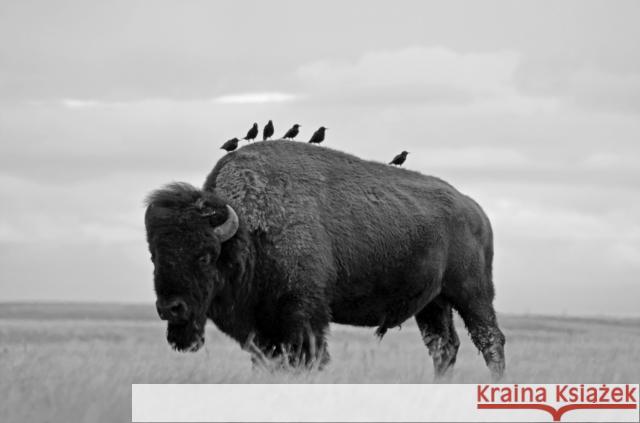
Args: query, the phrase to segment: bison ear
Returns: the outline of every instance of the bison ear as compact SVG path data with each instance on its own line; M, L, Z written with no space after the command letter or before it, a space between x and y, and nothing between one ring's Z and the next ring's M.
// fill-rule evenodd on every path
M200 197L195 203L195 207L200 213L203 217L211 216L215 214L215 213L214 209L206 205L204 198Z

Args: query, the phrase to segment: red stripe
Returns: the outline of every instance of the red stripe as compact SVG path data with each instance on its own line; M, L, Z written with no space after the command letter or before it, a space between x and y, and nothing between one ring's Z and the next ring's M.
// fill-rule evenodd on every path
M477 409L531 409L545 411L551 414L553 421L560 421L563 414L569 411L580 409L636 409L638 404L572 404L563 406L558 409L546 404L525 403L527 404L477 404Z

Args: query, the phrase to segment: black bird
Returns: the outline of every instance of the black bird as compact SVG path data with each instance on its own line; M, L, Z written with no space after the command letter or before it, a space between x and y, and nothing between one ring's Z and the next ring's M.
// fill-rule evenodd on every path
M223 144L222 145L221 149L223 150L227 150L229 153L238 148L238 143L239 139L235 138L231 138L231 139Z
M254 123L250 130L248 131L246 136L242 139L249 141L250 141L256 138L259 132L259 128L257 123Z
M232 138L224 143L221 147L221 149L223 149L227 151L227 152L231 152L235 150L238 146L239 139L237 138Z
M400 154L396 155L392 161L388 164L392 164L400 166L401 165L404 163L409 153L406 151L402 151Z
M266 126L264 127L263 132L263 141L264 141L270 138L274 133L274 127L272 121L273 120L269 120Z
M329 129L322 126L316 131L314 133L309 141L309 143L316 143L318 144L322 142L325 138L325 133L326 129Z
M298 134L300 125L299 124L295 124L294 126L287 131L283 137L283 139L291 139L295 138Z

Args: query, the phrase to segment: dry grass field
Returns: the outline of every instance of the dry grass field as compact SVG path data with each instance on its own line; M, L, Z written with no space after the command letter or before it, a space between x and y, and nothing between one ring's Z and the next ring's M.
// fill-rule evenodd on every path
M371 329L333 326L329 342L333 362L325 371L294 374L272 373L252 370L247 354L210 325L205 348L194 354L182 354L171 351L164 338L164 325L156 318L153 306L72 304L40 305L18 304L0 304L0 422L93 422L130 421L131 383L431 383L432 365L414 324L409 322L400 330L391 330L379 344ZM640 319L546 317L501 315L500 321L507 338L507 382L534 383L554 382L591 383L614 382L638 382L640 378ZM462 344L452 382L463 383L488 382L489 378L481 356L476 352L458 319Z

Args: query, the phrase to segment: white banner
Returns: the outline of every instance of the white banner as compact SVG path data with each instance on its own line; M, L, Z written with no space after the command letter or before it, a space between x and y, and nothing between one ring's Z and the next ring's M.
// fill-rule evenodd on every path
M132 389L132 422L257 422L266 421L295 422L341 422L495 421L615 421L638 422L638 385L570 385L545 385L399 384L273 384L151 385L133 384Z

